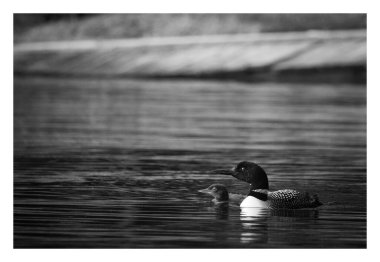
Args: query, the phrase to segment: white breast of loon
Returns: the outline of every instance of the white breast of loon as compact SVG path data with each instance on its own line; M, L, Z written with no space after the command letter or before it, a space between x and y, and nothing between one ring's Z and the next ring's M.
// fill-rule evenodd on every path
M243 208L268 208L268 204L267 201L264 201L256 198L252 196L248 196L241 202L240 207Z

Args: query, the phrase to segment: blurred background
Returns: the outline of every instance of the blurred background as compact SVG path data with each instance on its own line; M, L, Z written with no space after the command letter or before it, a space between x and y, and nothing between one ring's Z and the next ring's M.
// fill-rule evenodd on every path
M367 217L366 200L366 14L14 14L14 248L21 248L244 248L366 248ZM209 197L197 192L214 183L225 184L230 192L247 194L248 185L231 177L209 174L209 170L231 167L243 160L255 162L267 171L271 190L290 188L317 194L325 205L317 210L289 210L282 212L261 211L248 215L241 212L239 206L215 207Z
M14 21L15 42L26 42L81 39L98 39L129 38L159 36L178 36L201 35L228 34L267 32L279 32L317 30L333 30L366 29L366 14L360 14L15 14Z
M87 76L121 76L149 78L189 78L233 79L253 81L311 81L328 82L333 81L366 82L366 14L360 14L14 14L15 72L19 74L29 74Z

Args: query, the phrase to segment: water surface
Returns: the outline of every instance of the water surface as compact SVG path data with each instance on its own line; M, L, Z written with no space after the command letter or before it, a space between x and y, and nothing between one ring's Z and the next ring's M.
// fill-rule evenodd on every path
M15 248L36 247L73 248L323 248L366 248L366 90L364 85L336 84L293 84L179 81L75 80L27 77L15 79L14 92L14 244ZM231 192L245 194L248 188L245 183L226 176L206 174L210 169L230 167L242 160L255 161L269 173L270 189L292 188L319 194L321 202L328 203L317 210L241 210L236 204L225 207L214 207L209 196L196 192L214 183L224 183Z

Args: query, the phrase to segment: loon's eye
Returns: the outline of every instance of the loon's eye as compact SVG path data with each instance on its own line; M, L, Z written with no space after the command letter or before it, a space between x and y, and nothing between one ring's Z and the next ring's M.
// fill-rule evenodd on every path
M244 171L246 169L243 167L241 167L241 171Z
M213 187L212 190L215 191L216 191L216 187Z

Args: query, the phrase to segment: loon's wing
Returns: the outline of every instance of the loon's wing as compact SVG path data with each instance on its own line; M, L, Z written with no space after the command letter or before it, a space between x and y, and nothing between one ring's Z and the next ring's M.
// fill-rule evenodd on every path
M271 207L276 208L287 208L291 209L304 208L313 208L322 205L319 201L316 195L310 197L308 193L302 193L295 190L289 189L280 190L271 192L268 192L268 199L271 203Z

